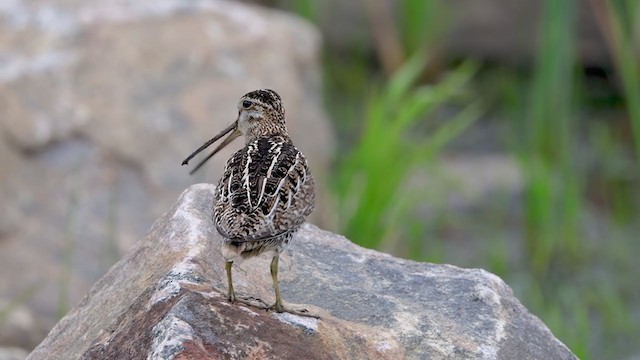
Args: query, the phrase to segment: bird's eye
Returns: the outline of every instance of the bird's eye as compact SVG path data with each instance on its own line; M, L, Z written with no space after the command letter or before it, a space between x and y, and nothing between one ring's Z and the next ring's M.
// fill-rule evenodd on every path
M242 103L243 108L247 109L251 107L252 103L252 102L248 100L244 100Z

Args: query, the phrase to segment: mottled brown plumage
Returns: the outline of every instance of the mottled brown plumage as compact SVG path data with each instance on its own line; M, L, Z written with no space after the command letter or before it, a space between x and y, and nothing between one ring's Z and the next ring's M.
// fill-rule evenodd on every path
M233 302L237 300L232 284L231 267L236 259L256 256L268 252L272 253L271 271L276 295L276 303L271 307L277 311L287 311L282 303L277 277L279 254L289 242L299 227L314 209L314 181L304 156L292 143L285 125L284 109L279 95L272 90L264 89L251 92L243 96L238 103L239 116L234 123L187 158L184 165L196 154L226 134L232 132L215 150L196 167L194 171L223 147L240 135L245 136L245 146L228 159L222 176L218 183L214 199L213 218L216 228L223 238L222 253L225 258L228 278L228 299Z

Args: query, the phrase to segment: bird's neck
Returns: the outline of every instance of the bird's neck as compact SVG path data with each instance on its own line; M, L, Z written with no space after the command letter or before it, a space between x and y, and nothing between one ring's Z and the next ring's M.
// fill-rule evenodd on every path
M275 126L268 128L264 127L249 129L248 133L245 136L245 144L247 145L258 139L268 137L282 137L285 139L290 139L289 135L286 128L279 126Z

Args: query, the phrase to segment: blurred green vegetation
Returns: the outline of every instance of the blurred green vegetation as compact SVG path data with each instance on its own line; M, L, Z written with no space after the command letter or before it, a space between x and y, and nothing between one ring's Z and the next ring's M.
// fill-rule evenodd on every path
M428 136L420 133L418 125L424 126L424 120L441 105L455 96L474 73L476 66L470 63L461 64L436 86L412 86L423 69L424 57L417 55L382 85L373 85L365 107L365 126L359 139L350 151L339 159L333 185L338 202L340 226L346 235L357 240L361 245L372 248L379 248L382 241L391 233L402 227L404 218L413 207L412 203L416 198L414 194L401 190L412 171L431 159L446 145L478 117L479 105L473 102L445 122L434 127Z
M325 101L333 117L340 144L331 186L336 198L339 230L357 243L421 261L450 262L463 267L483 267L501 276L515 291L519 299L549 327L581 359L626 358L640 353L640 289L634 275L640 273L640 263L635 259L640 252L640 92L640 2L632 0L543 1L537 56L529 69L519 69L499 64L481 64L465 59L445 60L439 42L451 23L442 0L397 0L397 13L386 13L394 27L397 45L377 44L374 33L373 50L362 44L351 44L350 50L326 48L324 56ZM456 142L471 127L480 128L497 123L507 127L499 149L517 161L522 179L522 194L516 194L515 212L511 194L494 195L492 202L467 214L447 207L447 196L456 189L441 171L451 150L447 145ZM607 70L604 96L577 57L577 18L581 5L594 12L597 24L606 39L613 66ZM323 18L316 1L279 1L280 5L313 21ZM474 235L473 251L449 243L451 230ZM384 15L386 9L366 8L371 2L361 2L362 12L374 17ZM423 190L410 185L426 172L430 175ZM432 208L426 215L420 208L427 203Z

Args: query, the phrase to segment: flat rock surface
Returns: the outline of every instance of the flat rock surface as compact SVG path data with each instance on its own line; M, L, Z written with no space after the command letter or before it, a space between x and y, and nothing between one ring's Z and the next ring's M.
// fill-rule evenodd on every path
M60 321L41 344L29 355L29 359L201 359L209 358L262 359L576 359L540 320L528 312L501 279L483 270L414 262L359 247L341 236L305 224L281 259L280 276L284 302L294 308L304 307L321 319L273 313L249 306L228 303L222 294L226 292L226 281L219 237L211 221L212 185L198 184L186 190L175 205L155 223L146 236L94 286L81 303ZM269 272L269 259L265 256L234 265L236 293L274 301Z

